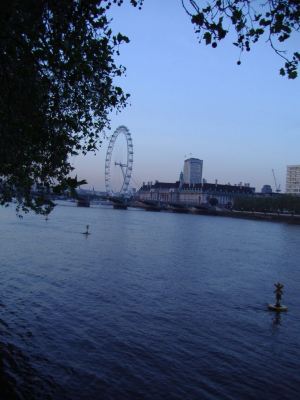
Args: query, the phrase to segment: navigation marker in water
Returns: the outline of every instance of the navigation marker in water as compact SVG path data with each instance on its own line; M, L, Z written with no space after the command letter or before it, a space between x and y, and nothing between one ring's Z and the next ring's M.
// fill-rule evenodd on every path
M86 232L82 232L82 234L86 235L86 236L91 234L89 231L89 225L86 225Z
M268 304L268 308L269 310L279 312L288 310L287 306L281 305L281 300L283 293L283 289L284 285L279 282L276 285L276 283L274 284L275 288L274 292L275 294L276 303L274 305L270 304Z

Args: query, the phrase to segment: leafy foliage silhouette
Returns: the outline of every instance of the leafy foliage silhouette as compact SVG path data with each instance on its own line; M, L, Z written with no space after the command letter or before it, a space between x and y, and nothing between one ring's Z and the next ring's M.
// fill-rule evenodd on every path
M237 197L234 202L234 209L240 209L246 211L269 212L286 212L300 214L300 197L288 194L280 194L282 195L266 196L259 197L253 196L249 197L247 196L241 197Z
M215 48L219 42L226 38L230 32L230 28L234 28L236 40L232 43L240 50L240 54L245 51L250 51L252 45L260 39L265 38L277 55L284 59L284 64L280 71L280 75L285 75L290 79L295 79L297 76L297 70L300 59L300 53L296 51L290 54L285 50L278 48L281 44L291 38L293 34L299 34L300 26L300 0L268 0L262 3L249 0L215 0L207 1L203 7L200 0L181 0L184 8L186 12L190 17L200 41ZM236 64L241 65L240 58Z
M114 58L119 52L119 45L130 40L120 33L113 35L107 13L111 5L109 1L103 0L80 1L76 0L12 0L0 3L0 202L5 205L15 196L18 200L18 210L28 211L32 209L39 213L48 213L53 206L46 195L52 188L61 189L67 186L73 190L81 183L75 178L70 178L71 168L70 156L95 150L101 143L101 132L109 126L109 114L113 109L120 110L126 105L128 97L119 86L114 86L113 79L123 74L126 68L116 65ZM39 196L32 196L32 189L34 185L39 187Z

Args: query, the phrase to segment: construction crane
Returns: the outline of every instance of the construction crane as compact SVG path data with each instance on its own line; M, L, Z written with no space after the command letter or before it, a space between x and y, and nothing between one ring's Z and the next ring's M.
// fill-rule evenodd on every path
M280 183L278 186L275 174L274 169L272 169L273 176L275 185L275 189L277 193L280 193L281 192L280 185Z

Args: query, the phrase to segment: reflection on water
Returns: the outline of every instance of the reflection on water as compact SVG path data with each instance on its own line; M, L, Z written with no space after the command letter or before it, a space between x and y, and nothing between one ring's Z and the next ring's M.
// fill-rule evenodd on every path
M281 317L281 313L279 312L275 312L274 315L273 319L272 322L273 320L273 325L278 326L276 325L281 325L282 322Z
M68 400L97 399L265 399L268 387L268 399L296 399L299 391L300 342L299 335L300 309L300 271L298 267L300 252L300 228L281 224L163 213L153 213L130 209L126 211L103 208L83 208L58 206L47 220L34 216L26 216L20 221L11 209L0 209L1 224L0 231L0 368L1 400L13 395L18 399ZM273 299L273 283L279 281L285 284L284 299L290 310L283 315L267 311L265 304ZM81 235L88 224L91 235Z

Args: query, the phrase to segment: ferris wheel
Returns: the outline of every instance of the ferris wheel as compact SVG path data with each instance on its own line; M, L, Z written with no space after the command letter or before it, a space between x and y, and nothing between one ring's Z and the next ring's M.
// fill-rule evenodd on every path
M125 195L127 194L132 172L133 160L133 147L131 135L127 127L123 126L119 126L115 131L111 137L109 143L106 155L105 164L105 182L106 190L107 194L111 195L116 194L121 195ZM121 160L112 162L112 156L115 144L119 136L125 137L127 146L127 150L126 155L124 160ZM113 165L115 167L120 167L122 174L122 181L118 188L114 190L112 189L111 174Z

